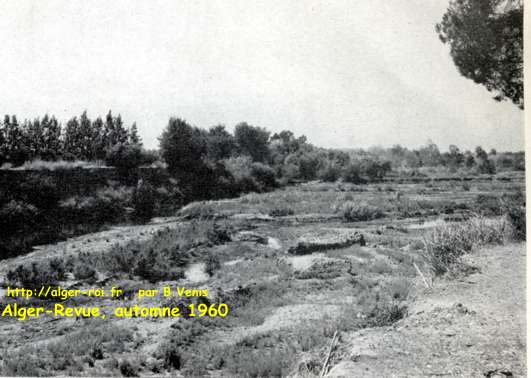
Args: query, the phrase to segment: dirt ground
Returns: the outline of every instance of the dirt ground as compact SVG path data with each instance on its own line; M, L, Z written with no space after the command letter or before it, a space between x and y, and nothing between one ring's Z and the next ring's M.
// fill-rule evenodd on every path
M7 272L21 265L44 264L53 258L66 262L66 281L58 283L64 288L121 287L130 294L119 298L72 298L64 303L73 306L99 306L109 315L105 320L43 317L26 321L0 317L0 375L137 376L237 376L248 377L291 376L318 377L333 334L338 330L340 343L333 352L328 376L478 376L506 372L518 376L525 375L525 245L513 244L481 249L466 257L469 274L435 279L433 289L424 289L414 264L428 275L430 268L425 260L423 239L430 230L485 206L477 201L480 195L512 193L523 188L523 179L512 181L475 181L468 187L449 182L344 187L334 183L305 184L260 194L252 193L239 198L199 203L171 218L157 219L146 225L114 226L107 230L40 247L26 255L0 262L0 287L7 288ZM159 297L139 299L134 294L138 288L160 288L165 285L208 289L210 303L227 302L231 310L225 319L117 318L110 315L117 306L189 305L184 299ZM182 278L161 278L153 282L138 274L139 256L149 256L153 249L156 253L148 260L164 271L183 269ZM382 217L361 221L345 219L336 209L348 201L383 210ZM94 283L71 267L93 267L97 272ZM188 257L184 262L168 259L167 249ZM0 289L0 306L10 301ZM212 271L208 274L206 265L214 259ZM54 302L35 300L48 308ZM268 214L282 211L288 215L272 216ZM179 355L179 364L170 360Z
M389 376L526 376L525 356L526 340L526 326L525 281L526 259L525 244L512 244L483 249L468 257L469 263L477 269L475 273L456 279L446 279L437 281L432 289L420 294L409 311L410 315L391 327L361 330L345 337L348 345L345 349L347 356L332 368L327 376L334 377L372 376L378 377Z

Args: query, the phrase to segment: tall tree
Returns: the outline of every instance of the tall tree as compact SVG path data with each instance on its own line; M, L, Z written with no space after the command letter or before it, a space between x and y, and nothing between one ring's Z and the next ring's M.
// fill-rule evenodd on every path
M523 98L523 0L451 0L450 4L440 23L435 26L442 42L450 45L450 53L460 73L465 77L485 86L487 90L495 92L494 99L498 101L509 99L523 110L524 105Z
M113 118L111 110L110 109L106 116L104 127L103 136L103 138L106 144L106 149L112 147L117 142L115 136L116 134L115 129L114 118Z
M12 114L11 119L7 114L4 119L4 126L5 148L7 161L15 165L23 164L29 158L29 151L26 142L26 138L24 133L18 122L16 116Z
M94 159L101 160L105 159L106 155L106 145L104 125L102 118L100 116L94 120L92 125L93 141L92 140L93 155Z
M228 158L232 156L236 150L236 143L234 137L226 130L224 125L218 125L210 128L207 135L207 142L208 156L210 160L216 161Z
M159 139L160 143L161 154L168 165L169 171L181 177L188 177L198 172L203 168L204 164L203 160L207 154L207 146L204 134L199 128L190 126L185 120L177 118L171 118L166 128Z
M92 129L92 125L91 121L88 117L85 110L80 117L78 132L79 150L77 157L83 160L91 160L94 158L93 153L93 140L94 134Z
M42 154L42 158L46 160L55 160L62 152L61 129L62 129L61 125L58 121L54 116L50 117L46 114L42 121L44 130L45 138L45 142Z
M128 130L124 127L122 119L120 114L114 119L115 133L115 140L113 140L113 144L120 143L127 143L129 138L129 134Z
M129 132L128 133L129 139L129 143L134 144L140 146L142 145L141 139L139 135L138 134L138 129L135 121L130 128Z
M239 150L241 154L249 156L255 161L261 162L265 162L270 158L269 143L269 139L270 133L265 129L259 127L255 127L243 122L235 126L235 139Z
M64 148L63 146L64 153L64 157L69 160L73 160L79 158L81 150L81 142L79 136L79 122L76 116L67 121L64 133Z
M41 126L41 122L39 118L37 118L32 121L26 120L23 125L23 131L25 134L25 139L29 154L28 158L31 160L37 157L41 157L41 153L44 145L44 136L43 129Z

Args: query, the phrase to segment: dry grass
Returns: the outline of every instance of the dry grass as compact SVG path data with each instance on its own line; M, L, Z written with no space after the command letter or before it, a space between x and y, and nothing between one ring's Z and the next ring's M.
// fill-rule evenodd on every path
M384 214L382 210L376 206L371 205L364 201L359 203L352 201L348 201L338 205L334 206L333 210L336 212L341 214L344 220L348 222L359 221L368 221L380 218L384 216Z
M425 242L425 254L433 269L435 275L445 274L450 269L452 265L459 261L459 258L465 254L471 252L474 247L487 244L504 244L510 233L510 226L504 217L495 219L491 219L480 216L475 216L462 223L458 224L444 224L433 229L424 240Z
M66 161L62 160L54 161L45 161L38 159L26 162L22 165L13 169L8 163L4 164L0 169L27 170L32 170L36 171L41 170L48 170L52 171L57 170L86 169L95 168L101 168L105 167L104 162L100 161L83 161L79 160L73 161Z
M231 218L233 214L258 213L281 217L288 214L329 214L333 203L343 204L350 201L354 206L345 206L358 219L371 219L385 211L385 215L391 217L420 212L424 214L455 208L466 201L453 187L434 182L431 189L418 197L418 185L392 186L404 194L399 202L396 192L383 185L364 186L362 192L357 186L325 183L300 185L262 194L252 193L237 199L193 203L182 209L180 223L146 236L148 240L132 242L103 251L76 255L67 267L81 280L92 280L95 273L113 273L118 283L128 291L145 286L142 279L173 279L190 263L207 262L208 286L214 294L209 300L230 304L230 316L218 323L196 319L174 322L170 332L147 334L145 352L149 363L131 362L134 355L128 337L115 347L103 340L100 349L91 347L100 331L87 327L86 332L97 335L93 338L82 333L72 333L83 347L69 340L70 349L65 351L56 346L39 348L44 351L22 369L23 356L38 350L23 349L25 354L12 355L13 366L1 373L35 375L50 374L119 375L178 374L185 376L270 376L296 374L310 376L318 374L334 331L349 332L366 327L388 326L406 315L406 305L414 294L412 284L417 274L413 262L423 267L415 243L420 243L424 229L398 229L403 223L395 222L392 228L371 224L357 224L355 229L341 223L337 216L328 221L298 223L279 218L262 221ZM463 223L438 227L426 239L426 254L440 271L446 270L477 245L504 242L509 225L504 219L473 218ZM286 248L302 241L320 252L320 261L313 260L307 269L297 273L289 262L292 256L285 256ZM242 230L278 239L283 247L278 251L263 243L231 237ZM299 305L312 307L311 322L292 309ZM93 354L105 356L105 365L96 360L97 371L87 369ZM360 228L368 243L365 247L350 244L359 242ZM139 323L150 329L151 323ZM390 218L380 222L390 225ZM80 354L85 346L90 352Z
M134 340L133 332L129 329L95 320L80 330L69 334L59 339L36 345L31 345L8 353L0 370L0 375L15 376L32 376L71 375L78 375L89 365L94 365L94 360L107 358L110 353L123 353L129 348L128 344Z

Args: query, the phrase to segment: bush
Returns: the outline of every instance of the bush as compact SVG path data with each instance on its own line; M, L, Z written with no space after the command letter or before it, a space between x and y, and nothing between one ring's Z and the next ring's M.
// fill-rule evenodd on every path
M218 257L212 254L209 254L205 263L205 271L209 276L213 276L215 272L221 268L221 263Z
M49 177L41 177L36 175L32 175L20 185L17 195L25 201L41 209L51 209L57 206L60 199L60 194L54 181Z
M443 225L435 228L425 239L425 250L426 256L433 268L435 275L445 274L459 259L463 255L470 252L475 246L489 244L501 244L505 242L505 238L507 231L506 222L503 220L489 219L479 216L471 218L462 224L454 225Z
M151 283L155 283L160 281L171 280L177 280L184 277L184 271L180 270L175 270L169 271L166 269L167 267L163 262L156 260L148 254L148 256L141 256L137 262L132 273L146 280Z
M121 361L119 366L120 372L123 376L128 377L137 377L138 375L138 370L139 370L138 366L134 365L129 361L128 360L125 360Z
M32 229L35 224L38 213L38 209L33 205L23 202L11 200L0 209L0 235L6 236L13 236L13 235L21 232L23 233Z
M342 174L343 181L352 183L357 184L362 184L367 182L361 177L361 171L360 166L354 163L350 163L344 170Z
M341 170L335 162L328 162L325 166L318 171L317 175L320 180L327 182L334 182L338 180L341 176Z
M262 186L252 174L253 163L250 157L246 156L240 156L238 157L233 157L222 161L222 163L226 169L234 179L234 193L248 192L255 191L260 191ZM256 173L260 177L260 169L256 169L255 175ZM268 175L267 171L264 175L267 179Z
M503 208L502 203L500 199L497 195L485 194L478 194L475 200L475 203L477 207L479 212L486 215L501 215L503 212Z
M133 193L132 200L134 210L133 215L135 218L141 221L148 221L153 217L155 209L155 192L153 188L149 183L145 182L141 179L135 189Z
M112 166L122 172L126 172L139 167L143 162L144 157L142 153L142 149L140 145L136 144L126 143L118 143L113 146L107 150L105 160L105 162L108 166Z
M45 286L49 286L56 285L57 283L65 278L65 270L63 262L57 259L53 259L48 262L48 266L45 264L32 263L30 268L20 264L16 269L8 271L6 275L7 281L12 285L32 289L36 289Z
M471 251L474 244L470 237L467 234L465 228L458 226L448 226L444 225L434 229L425 240L426 253L436 275L443 274L449 270L450 266L456 262L460 256Z
M364 202L360 203L356 203L352 201L348 201L339 206L339 212L343 215L344 220L349 221L367 221L372 220L383 217L384 215L383 211L377 207L368 204Z
M378 181L382 180L387 173L391 170L391 166L390 162L381 162L370 159L363 159L361 162L361 169L364 175L369 178L370 181Z
M488 159L480 159L479 163L477 168L479 173L484 174L495 174L496 172L496 168L492 160Z
M183 360L181 348L178 347L171 344L166 345L163 353L164 367L167 369L180 369L182 365L182 360Z
M507 217L513 229L513 236L516 240L521 241L526 241L526 211L525 207L519 206L513 206L508 209L507 213Z
M391 325L401 319L404 318L407 312L407 307L396 302L391 303L382 305L376 305L369 314L368 325L372 327L383 327Z
M80 263L79 263L74 266L73 273L76 279L81 280L85 280L90 282L94 282L97 278L97 274L96 270L86 264Z
M126 207L131 198L131 191L125 188L119 188L115 189L109 188L97 192L92 196L75 196L61 202L60 206L65 213L65 217L69 223L78 224L86 224L99 225L112 222L116 222L124 218L126 213Z
M269 215L273 217L277 217L293 215L294 214L294 210L292 208L285 206L278 206L276 207L275 207L269 211Z
M226 243L232 241L231 235L232 231L230 227L226 225L221 225L214 223L212 227L207 230L207 239L210 244L217 245Z
M175 369L180 370L187 364L194 361L190 358L192 356L184 350L187 349L198 339L198 337L208 332L215 321L213 319L203 318L196 318L195 320L187 321L180 321L174 325L168 341L160 345L158 353L163 360L164 367L169 370Z
M259 185L262 190L266 190L274 188L277 186L274 170L270 166L257 162L251 164L251 175L256 181Z

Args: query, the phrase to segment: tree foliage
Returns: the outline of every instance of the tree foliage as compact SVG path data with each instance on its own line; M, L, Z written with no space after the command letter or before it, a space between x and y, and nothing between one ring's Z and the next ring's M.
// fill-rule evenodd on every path
M109 110L105 122L99 117L93 121L88 117L87 112L83 112L80 117L74 117L68 120L64 128L54 116L44 115L44 117L27 120L20 124L15 116L5 116L3 121L0 125L0 164L7 163L17 166L31 160L38 159L52 161L60 159L69 160L105 160L109 161L109 155L116 155L117 147L138 150L143 153L141 149L142 144L135 123L129 129L124 126L120 116L114 117Z
M523 2L519 0L451 0L450 4L440 23L436 25L436 29L442 42L450 44L450 53L459 71L463 76L483 85L490 91L495 93L494 99L498 101L508 99L518 106L523 109L524 105L523 98Z
M235 139L240 153L251 157L253 161L262 162L268 161L270 155L269 146L269 140L270 134L266 129L249 125L244 122L235 126Z
M160 143L161 155L168 165L168 170L175 175L184 176L190 175L202 169L207 152L207 145L205 132L198 128L190 125L184 120L179 118L171 118L166 128L159 139Z
M235 153L237 148L235 139L233 135L226 130L224 125L217 125L209 129L207 136L207 145L208 155L209 159L215 161L229 158Z

